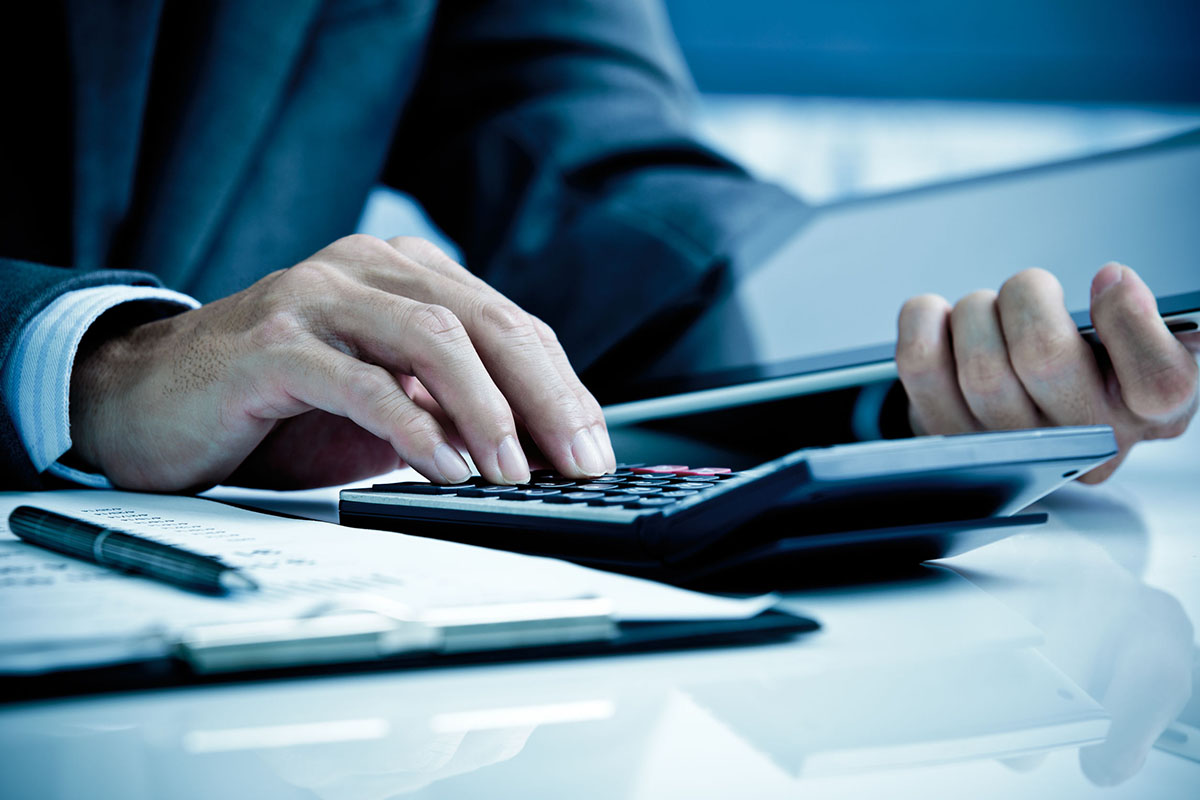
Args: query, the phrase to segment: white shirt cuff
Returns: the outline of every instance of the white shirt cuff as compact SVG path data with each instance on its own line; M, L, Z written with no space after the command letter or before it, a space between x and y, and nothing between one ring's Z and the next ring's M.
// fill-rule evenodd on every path
M24 326L4 366L0 387L18 433L35 468L39 473L47 470L58 477L97 488L110 488L111 484L103 475L88 473L56 463L71 447L69 398L72 369L80 342L91 325L108 310L129 302L148 301L177 306L184 310L199 307L199 303L189 296L166 289L121 285L112 285L76 290L61 295Z

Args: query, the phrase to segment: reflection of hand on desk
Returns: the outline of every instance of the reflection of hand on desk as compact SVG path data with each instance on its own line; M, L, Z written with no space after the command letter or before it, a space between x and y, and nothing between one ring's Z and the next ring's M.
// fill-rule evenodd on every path
M1132 573L1144 558L1149 532L1137 506L1104 491L1074 488L1042 502L1051 513L1051 530L1016 537L952 560L951 565L981 587L997 596L1039 627L1046 637L1040 651L1103 705L1113 718L1106 741L1080 750L1080 764L1085 775L1100 786L1124 782L1138 772L1156 739L1176 717L1190 696L1193 626L1179 600Z
M401 719L390 724L380 738L343 745L331 742L258 749L258 756L281 778L291 785L311 791L322 800L383 800L416 791L439 781L508 760L518 755L537 726L520 724L485 730L433 731L425 719Z

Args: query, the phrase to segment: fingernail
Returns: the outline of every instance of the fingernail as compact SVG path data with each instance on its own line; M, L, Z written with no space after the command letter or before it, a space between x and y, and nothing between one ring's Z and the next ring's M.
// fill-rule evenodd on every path
M470 469L458 451L447 443L440 443L434 451L434 464L447 483L461 483L467 480L471 475Z
M504 439L498 449L497 458L499 468L506 481L513 483L527 483L531 477L528 462L519 444L511 434Z
M571 446L572 455L576 464L584 474L594 476L602 475L605 471L604 461L594 437L587 428L580 430L575 436Z
M615 469L616 461L610 438L605 428L600 425L594 425L591 430L595 439L599 444L602 453L605 457L606 471Z
M1091 297L1094 299L1111 287L1123 280L1124 266L1115 262L1110 262L1103 267L1096 275L1093 280L1091 288Z

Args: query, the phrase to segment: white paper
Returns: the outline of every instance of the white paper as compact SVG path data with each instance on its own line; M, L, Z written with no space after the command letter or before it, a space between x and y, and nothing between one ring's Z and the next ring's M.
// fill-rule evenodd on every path
M558 561L396 533L347 528L321 522L280 518L193 497L83 490L75 491L0 494L0 671L30 671L76 663L101 663L160 653L188 627L208 623L293 617L334 600L368 593L415 609L554 599L596 595L611 599L618 619L734 619L751 617L774 603L772 596L733 601ZM13 508L25 503L211 555L240 568L260 583L261 590L214 599L142 578L132 577L24 543L9 532L6 521Z

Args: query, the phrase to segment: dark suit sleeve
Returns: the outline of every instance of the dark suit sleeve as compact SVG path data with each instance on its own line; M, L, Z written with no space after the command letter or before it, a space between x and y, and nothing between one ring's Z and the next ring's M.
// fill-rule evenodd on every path
M661 7L641 0L577 0L549 3L524 0L443 3L415 100L404 115L385 178L417 197L447 234L463 248L467 265L518 303L554 326L578 370L594 365L598 357L638 334L641 342L665 341L728 280L750 267L808 216L805 205L781 189L752 179L742 169L695 140L687 118L692 90Z
M105 270L83 271L53 267L0 257L0 273L4 285L0 295L0 365L6 364L23 327L58 296L68 291L102 285L162 285L153 276L138 272ZM40 489L46 485L42 477L37 474L18 435L10 410L0 402L0 489Z

